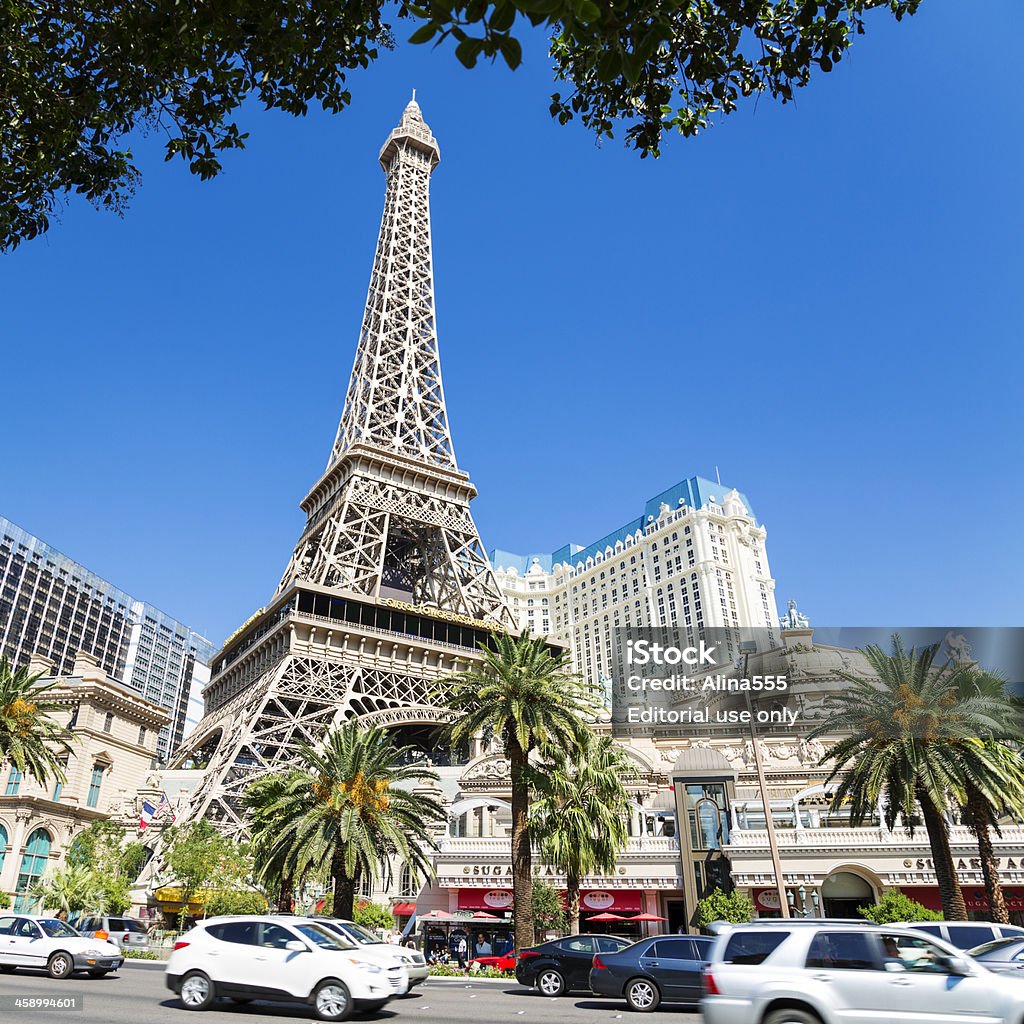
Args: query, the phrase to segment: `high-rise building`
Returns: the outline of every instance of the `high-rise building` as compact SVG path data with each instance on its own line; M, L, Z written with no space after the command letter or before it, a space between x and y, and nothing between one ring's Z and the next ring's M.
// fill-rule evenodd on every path
M133 597L8 520L0 516L0 651L14 666L27 665L34 654L52 660L57 675L71 674L79 650L92 655L107 675L172 713L172 722L161 729L156 750L160 759L167 759L198 720L195 707L189 708L189 694L209 680L208 666L215 647L204 637L150 604Z
M641 627L673 630L685 644L694 644L710 629L726 639L730 657L735 655L741 630L757 629L770 647L776 644L779 623L767 553L765 527L756 522L749 500L739 491L700 477L690 477L648 500L641 515L586 547L568 544L553 552L520 556L497 549L490 555L499 584L521 629L550 637L571 647L575 671L596 685L610 679L621 662L624 629Z

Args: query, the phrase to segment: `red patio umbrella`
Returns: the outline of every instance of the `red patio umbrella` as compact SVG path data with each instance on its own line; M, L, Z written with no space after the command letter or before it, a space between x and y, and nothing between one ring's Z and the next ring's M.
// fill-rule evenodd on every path
M642 913L628 918L628 920L642 922L662 922L667 920L666 918L647 913Z
M420 916L420 920L437 921L453 921L456 919L454 915L442 910L433 910L428 913Z
M478 911L472 914L472 919L476 920L497 921L501 919L484 911Z
M589 917L587 921L596 922L605 922L620 921L627 920L624 917L613 913L603 912Z

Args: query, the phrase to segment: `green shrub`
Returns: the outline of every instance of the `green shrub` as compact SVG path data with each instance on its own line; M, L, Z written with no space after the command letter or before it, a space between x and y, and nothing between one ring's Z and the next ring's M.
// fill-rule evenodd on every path
M5 909L10 907L12 903L12 897L7 893L0 890L0 909Z
M392 930L395 926L394 918L390 909L381 905L367 901L361 901L356 904L353 914L353 919L356 924L371 930L377 929Z
M715 921L726 921L732 923L746 923L752 919L755 911L754 904L745 896L736 890L727 894L718 888L697 903L697 922L703 929Z
M258 914L266 913L267 908L267 899L260 893L249 890L218 890L210 894L205 905L205 911L208 916Z
M153 960L162 960L161 955L155 951L149 950L136 950L127 948L122 950L125 959Z
M927 908L898 889L892 888L885 891L877 904L858 908L858 913L868 920L878 924L887 924L899 922L912 922L941 920L941 914Z

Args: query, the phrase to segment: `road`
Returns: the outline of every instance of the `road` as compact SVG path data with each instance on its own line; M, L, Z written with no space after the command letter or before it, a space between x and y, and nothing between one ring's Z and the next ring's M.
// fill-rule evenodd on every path
M77 976L62 982L52 981L42 972L23 970L0 977L0 996L5 1004L0 1015L5 1024L187 1024L284 1024L315 1019L304 1006L259 1003L237 1006L221 1001L200 1016L191 1017L164 984L163 966L128 962L119 973L99 979ZM377 1014L354 1016L353 1021L428 1024L560 1024L565 1021L587 1024L641 1023L645 1018L628 1010L624 1002L582 995L548 999L514 983L429 980L405 998L393 1000ZM80 1012L11 1009L7 1003L11 996L73 996L81 997ZM700 1014L677 1007L666 1007L657 1016L683 1024L700 1024Z

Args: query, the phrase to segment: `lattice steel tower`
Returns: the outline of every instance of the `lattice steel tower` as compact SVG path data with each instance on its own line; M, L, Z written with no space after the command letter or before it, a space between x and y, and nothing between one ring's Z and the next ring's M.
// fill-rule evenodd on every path
M316 742L330 725L352 717L398 729L422 729L448 720L448 713L432 699L440 680L474 661L476 646L490 628L513 626L468 508L477 490L457 466L448 424L439 363L430 236L429 181L441 156L414 98L379 153L386 176L385 203L358 346L342 417L326 470L301 504L309 519L273 599L231 636L214 660L205 717L175 762L179 766L198 761L209 768L192 799L188 817L206 816L231 832L241 828L237 797L251 779L288 762L299 742Z

